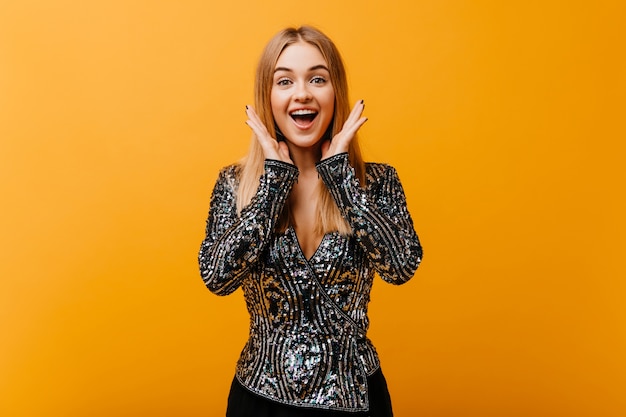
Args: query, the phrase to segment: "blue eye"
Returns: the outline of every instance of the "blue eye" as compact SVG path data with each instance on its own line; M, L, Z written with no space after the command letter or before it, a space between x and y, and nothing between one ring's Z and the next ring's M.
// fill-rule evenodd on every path
M282 78L277 81L276 84L280 86L286 86L290 84L291 84L291 80L290 80L286 78Z
M316 84L324 84L326 81L326 79L320 76L317 76L311 79L311 83Z

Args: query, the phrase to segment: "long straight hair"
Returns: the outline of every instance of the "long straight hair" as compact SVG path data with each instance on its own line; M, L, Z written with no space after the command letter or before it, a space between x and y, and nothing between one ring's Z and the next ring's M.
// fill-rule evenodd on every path
M340 53L332 41L320 31L310 26L303 26L299 28L286 28L274 36L264 48L257 67L254 92L255 108L259 117L272 137L276 138L275 124L271 106L271 94L275 65L285 48L300 41L304 41L318 48L326 62L330 73L330 80L335 94L334 113L330 128L331 138L340 132L351 110L349 101L347 79L345 69ZM264 171L264 153L255 135L253 135L248 155L241 162L241 175L237 198L237 208L239 212L250 202L259 186L259 179ZM343 217L325 185L320 180L317 196L317 213L316 232L323 234L334 231L338 231L343 234L351 234L351 228ZM365 166L356 136L350 143L348 152L350 164L354 168L361 185L365 187ZM277 229L283 231L294 223L289 204L284 207Z

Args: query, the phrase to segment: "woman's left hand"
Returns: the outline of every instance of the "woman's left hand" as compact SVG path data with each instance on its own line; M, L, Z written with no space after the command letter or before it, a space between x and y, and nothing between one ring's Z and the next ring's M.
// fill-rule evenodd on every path
M349 146L359 128L368 120L366 117L361 117L364 109L364 101L361 100L356 103L344 124L341 131L334 136L333 138L322 143L321 152L322 150L322 160L338 154L348 152Z

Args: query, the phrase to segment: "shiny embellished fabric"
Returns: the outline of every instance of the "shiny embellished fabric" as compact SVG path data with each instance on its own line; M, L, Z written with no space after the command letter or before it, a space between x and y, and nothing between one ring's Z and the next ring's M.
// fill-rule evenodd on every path
M367 311L374 274L378 273L387 282L400 285L412 277L421 260L422 250L406 205L404 193L395 170L386 164L366 164L367 185L362 189L345 153L321 161L317 166L318 172L353 231L351 236L343 236L336 232L326 234L313 256L307 260L299 245L294 229L290 227L283 233L275 233L275 226L291 189L299 176L296 166L267 159L257 194L239 216L236 210L238 166L226 167L220 174L212 194L205 239L202 243L199 255L201 275L207 287L217 295L226 295L242 287L250 317L250 334L237 365L236 375L241 384L254 393L274 401L297 406L349 411L368 410L367 377L379 368L378 356L366 333L369 326Z

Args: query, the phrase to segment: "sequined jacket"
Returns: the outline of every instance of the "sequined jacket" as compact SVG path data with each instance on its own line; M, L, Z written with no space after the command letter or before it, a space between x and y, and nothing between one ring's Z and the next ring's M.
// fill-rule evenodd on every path
M349 411L368 410L367 377L379 368L378 356L366 333L369 325L367 310L375 272L391 284L402 284L412 277L421 260L422 250L406 205L405 195L395 170L386 164L366 163L366 188L361 187L346 154L340 154L317 163L317 171L354 232L348 237L335 232L326 234L313 256L307 260L299 245L294 229L290 227L283 233L276 232L275 227L289 193L298 176L296 166L267 159L257 194L238 216L236 206L239 169L234 165L221 170L212 194L205 237L199 255L201 275L207 287L215 294L226 295L242 287L250 318L249 338L238 361L236 375L240 383L251 391L271 400L297 406Z

